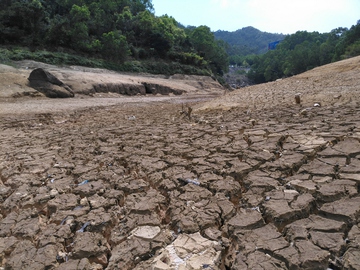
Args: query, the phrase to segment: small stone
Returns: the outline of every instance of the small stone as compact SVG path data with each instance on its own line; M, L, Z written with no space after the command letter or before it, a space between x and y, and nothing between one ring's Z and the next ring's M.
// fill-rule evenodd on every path
M80 205L85 206L89 205L88 204L88 199L85 197L80 200Z
M108 260L106 254L102 254L98 256L93 260L97 263L100 264L105 267L108 265Z
M50 197L53 198L60 193L55 189L52 189L50 192Z
M160 227L156 226L141 226L139 227L138 227L132 231L132 235L136 236L137 237L145 239L150 239L148 240L155 238L161 231Z

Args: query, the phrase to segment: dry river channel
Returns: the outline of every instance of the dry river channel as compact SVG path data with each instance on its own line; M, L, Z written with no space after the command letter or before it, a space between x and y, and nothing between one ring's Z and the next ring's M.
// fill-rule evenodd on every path
M71 105L55 106L52 100L37 101L45 107L14 103L10 109L4 105L0 121L0 269L180 269L334 269L360 269L360 128L360 107L353 105L313 107L305 110L298 105L248 110L233 108L229 110L195 110L198 100L171 98L150 100L145 97L132 97L133 102L105 101L101 106L84 108L74 105L91 99L73 99Z

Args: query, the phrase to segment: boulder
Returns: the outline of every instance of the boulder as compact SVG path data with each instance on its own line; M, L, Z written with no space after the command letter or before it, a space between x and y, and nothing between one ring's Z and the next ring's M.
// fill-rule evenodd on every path
M74 93L71 88L58 79L53 75L49 72L41 68L37 68L31 72L28 79L30 83L29 85L33 88L42 93L46 96L50 98L65 98L74 97Z

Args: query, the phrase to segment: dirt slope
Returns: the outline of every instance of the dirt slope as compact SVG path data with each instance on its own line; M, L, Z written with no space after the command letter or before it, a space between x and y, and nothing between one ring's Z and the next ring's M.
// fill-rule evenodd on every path
M256 109L293 106L295 94L300 93L303 106L313 106L314 102L319 102L324 106L331 105L338 106L342 104L352 103L357 104L360 100L360 57L355 57L346 60L319 67L299 75L278 81L244 88L236 90L224 96L218 98L200 106L201 109L211 109L215 108L226 109L234 107L245 109Z

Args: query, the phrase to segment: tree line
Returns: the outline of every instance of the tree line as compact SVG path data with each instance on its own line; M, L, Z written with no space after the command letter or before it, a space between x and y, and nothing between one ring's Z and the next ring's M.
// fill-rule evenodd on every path
M168 16L155 16L152 0L47 0L0 0L0 45L6 46L13 45L26 46L33 50L44 48L50 50L69 50L75 53L101 58L116 63L122 63L130 59L135 60L158 59L196 66L200 68L211 70L213 74L221 75L228 67L228 58L225 48L225 42L216 39L208 26L190 27L184 27L173 18Z
M242 60L251 65L251 70L247 76L256 83L261 83L275 80L280 78L287 77L298 74L319 66L355 56L360 55L360 20L349 29L345 28L337 28L328 33L309 32L305 31L299 31L294 34L286 36L277 46L275 50L271 50L262 55L249 55L242 58Z

